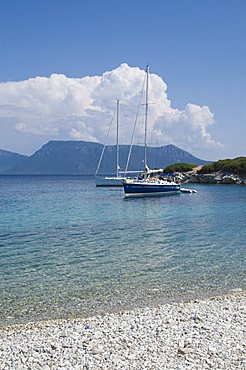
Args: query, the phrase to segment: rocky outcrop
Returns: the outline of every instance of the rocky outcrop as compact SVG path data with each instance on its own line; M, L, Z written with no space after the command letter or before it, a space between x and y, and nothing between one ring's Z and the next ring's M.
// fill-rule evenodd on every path
M246 178L243 178L233 174L214 173L206 174L200 174L193 172L194 173L178 174L178 178L179 178L181 182L194 183L215 184L227 184L242 185L246 185Z

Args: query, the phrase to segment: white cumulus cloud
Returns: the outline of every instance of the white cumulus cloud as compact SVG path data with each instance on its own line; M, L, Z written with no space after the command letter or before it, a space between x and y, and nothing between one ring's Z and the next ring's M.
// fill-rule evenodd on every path
M129 144L136 115L140 94L145 76L145 71L135 67L131 67L124 63L114 70L105 72L102 76L90 76L78 78L69 78L61 74L53 74L49 77L35 77L24 81L0 83L0 124L7 121L8 125L12 125L13 131L18 132L23 135L28 134L44 136L48 139L68 139L104 142L105 137L116 106L116 99L120 99L120 139L121 143ZM188 150L200 147L206 148L219 146L209 132L209 128L214 122L214 116L207 105L201 106L189 103L181 110L173 108L167 94L167 85L160 76L150 73L149 103L149 125L148 130L160 145L172 143ZM136 131L136 137L139 141L143 141L143 119L140 118ZM114 144L115 132L111 131L109 142ZM141 112L145 107L141 105Z

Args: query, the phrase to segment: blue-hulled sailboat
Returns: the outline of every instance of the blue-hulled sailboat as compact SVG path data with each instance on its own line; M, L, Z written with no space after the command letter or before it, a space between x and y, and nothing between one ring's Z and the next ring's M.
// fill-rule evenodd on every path
M173 181L170 181L166 179L155 176L153 177L154 171L149 169L147 165L147 134L148 112L148 99L149 77L149 67L147 64L146 71L146 86L145 109L145 129L144 152L144 172L142 178L134 179L124 179L123 183L125 195L125 197L137 197L156 196L171 195L180 193L180 185Z

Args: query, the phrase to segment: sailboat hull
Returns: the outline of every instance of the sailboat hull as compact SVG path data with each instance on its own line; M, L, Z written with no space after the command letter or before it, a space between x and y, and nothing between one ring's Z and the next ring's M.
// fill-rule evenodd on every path
M155 183L151 184L145 183L138 182L140 183L134 182L136 183L125 183L123 184L126 198L131 197L138 197L157 196L172 195L181 193L180 192L180 185L178 184L167 184Z

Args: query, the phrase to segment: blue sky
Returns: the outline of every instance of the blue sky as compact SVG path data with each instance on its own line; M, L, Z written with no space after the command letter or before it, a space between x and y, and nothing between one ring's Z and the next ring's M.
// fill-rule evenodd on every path
M245 89L246 83L246 1L242 0L168 0L139 1L85 0L21 0L2 0L1 4L0 21L0 92L0 107L12 106L17 103L12 96L18 94L18 100L22 99L23 86L17 85L14 94L12 84L10 93L8 82L24 81L39 76L48 78L52 74L62 74L71 79L104 75L106 71L115 71L122 63L144 70L146 63L150 64L151 72L159 76L167 86L167 96L173 108L179 110L179 118L190 103L200 107L207 106L213 115L213 122L205 119L200 124L200 134L209 134L210 145L200 142L197 134L190 135L190 142L175 141L175 129L169 130L165 137L165 129L171 125L163 121L163 129L158 131L160 144L168 144L167 139L194 154L205 159L215 159L245 155L246 121L245 107L246 95ZM66 134L65 122L62 127L55 126L52 119L52 129L41 130L42 122L33 129L30 122L32 116L27 117L27 110L19 115L20 105L13 110L0 114L0 148L30 154L50 139L72 139L76 137ZM99 127L100 135L96 133L97 126L91 127L80 111L81 122L68 130L87 130L87 139L102 141L104 131ZM32 101L44 102L44 95L36 96ZM32 88L24 92L26 98L32 94ZM129 78L129 71L124 68L124 78ZM197 115L193 115L190 124L192 126ZM161 121L159 110L154 116ZM180 117L177 127L181 127L182 123ZM34 111L29 102L28 109ZM185 120L190 115L186 112ZM83 139L82 135L76 138Z

